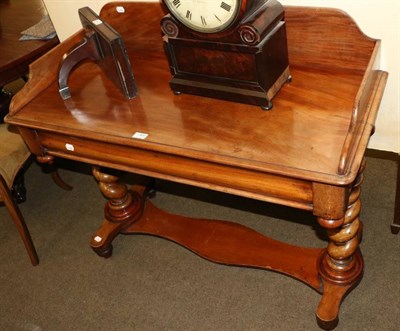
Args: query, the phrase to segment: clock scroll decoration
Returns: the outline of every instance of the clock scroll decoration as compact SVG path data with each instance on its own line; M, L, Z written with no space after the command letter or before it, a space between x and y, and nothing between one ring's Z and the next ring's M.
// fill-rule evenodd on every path
M239 33L242 41L246 44L251 45L255 45L259 43L261 39L261 37L257 30L252 26L248 25L242 25L239 29Z
M170 83L170 87L175 94L185 93L249 104L258 105L263 109L268 110L272 108L272 99L286 82L290 81L290 76L285 23L283 6L277 0L215 0L211 1L201 0L163 0L167 14L161 20L161 29L164 36L165 49L172 76Z
M169 18L164 18L161 22L161 26L162 32L166 35L171 38L177 37L179 33L179 29L177 25Z

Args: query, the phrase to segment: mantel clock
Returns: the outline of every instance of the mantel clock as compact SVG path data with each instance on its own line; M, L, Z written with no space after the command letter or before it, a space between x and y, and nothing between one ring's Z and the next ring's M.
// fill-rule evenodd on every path
M272 99L279 90L290 78L285 22L283 6L275 0L162 0L167 14L162 18L161 23L166 52L168 59L172 76L170 83L171 88L175 94L186 93L257 105L267 110L272 108Z

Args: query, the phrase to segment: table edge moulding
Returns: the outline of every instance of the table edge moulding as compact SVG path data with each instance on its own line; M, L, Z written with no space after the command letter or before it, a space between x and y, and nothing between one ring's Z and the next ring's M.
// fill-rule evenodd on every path
M93 62L82 63L70 76L71 99L63 101L58 94L57 81L58 70L62 56L85 38L84 30L79 31L32 64L28 83L13 99L6 121L17 126L30 149L41 162L51 162L56 156L91 164L101 191L107 199L103 223L91 239L91 246L99 256L108 257L112 255L112 241L120 233L138 233L149 234L175 241L203 257L218 263L274 270L298 279L322 294L316 315L320 328L333 329L337 324L341 300L361 281L364 267L360 246L362 234L360 192L365 164L364 154L374 126L388 74L378 69L380 41L365 36L350 16L337 9L286 6L285 14L290 71L294 81L284 85L274 98L274 108L263 112L259 107L192 95L174 95L168 84L170 73L164 51L159 22L165 13L159 3L114 2L104 5L99 16L117 30L123 37L138 87L138 96L128 101ZM266 237L242 225L232 222L189 218L164 212L152 204L148 196L153 190L153 178L164 179L310 211L315 215L320 226L326 230L329 240L326 248L307 248L290 245ZM120 182L118 170L148 176L150 184L129 186ZM135 132L145 134L143 139L135 139Z

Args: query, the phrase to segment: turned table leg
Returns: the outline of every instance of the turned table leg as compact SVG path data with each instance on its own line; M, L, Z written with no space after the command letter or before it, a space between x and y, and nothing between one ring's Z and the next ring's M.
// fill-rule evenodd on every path
M105 218L100 228L92 237L91 242L91 246L98 255L106 258L112 256L112 241L122 229L130 225L134 222L139 219L143 211L143 196L136 192L129 192L126 185L118 182L118 177L114 175L104 173L97 167L93 167L93 174L99 183L100 190L108 200L105 206L104 211Z
M318 271L321 278L323 289L322 297L317 310L317 319L321 328L326 329L332 329L337 325L339 309L340 305L346 294L354 288L361 279L363 268L363 259L359 249L362 233L362 224L359 217L361 207L360 196L360 187L363 177L363 171L365 167L365 160L361 167L349 197L348 207L343 218L335 220L330 219L318 218L320 225L327 229L329 240L328 248L321 255L318 264Z

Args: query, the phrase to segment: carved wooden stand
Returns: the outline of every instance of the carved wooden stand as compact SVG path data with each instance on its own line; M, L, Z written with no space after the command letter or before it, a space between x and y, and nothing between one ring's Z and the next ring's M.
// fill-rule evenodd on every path
M318 218L319 223L327 230L330 241L326 249L304 248L290 245L268 238L249 228L232 222L191 218L170 214L157 208L146 198L149 191L145 186L134 186L130 191L125 184L118 183L118 176L103 173L96 166L92 172L99 182L100 190L108 200L105 207L105 218L101 226L91 240L91 246L97 254L103 257L110 257L112 253L112 240L120 233L139 233L153 235L173 241L182 245L200 256L213 262L231 265L262 268L268 270L274 270L293 277L307 284L322 294L322 297L317 310L317 321L322 329L332 329L337 326L340 303L348 292L357 285L362 276L363 260L358 247L360 241L362 226L358 217L360 212L360 187L364 162L350 195L348 208L343 218L336 220Z

